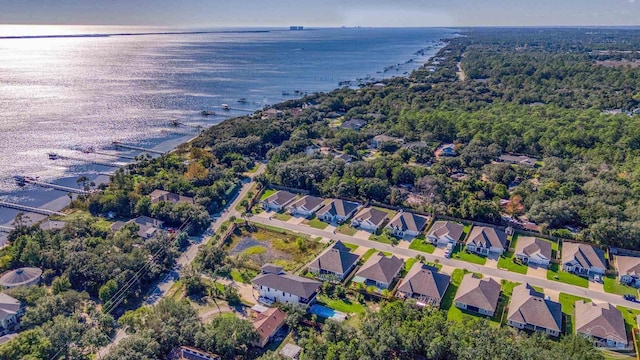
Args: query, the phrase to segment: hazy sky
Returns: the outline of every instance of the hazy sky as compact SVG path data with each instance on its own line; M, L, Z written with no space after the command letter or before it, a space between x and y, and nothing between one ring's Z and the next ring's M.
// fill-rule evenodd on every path
M296 24L308 26L471 26L592 25L640 25L640 0L394 0L195 0L0 0L0 24L91 24L181 26L286 26Z

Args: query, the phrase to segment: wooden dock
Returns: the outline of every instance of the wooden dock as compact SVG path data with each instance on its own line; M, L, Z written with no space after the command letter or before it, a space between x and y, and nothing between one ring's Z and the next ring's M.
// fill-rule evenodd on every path
M164 152L156 150L150 149L148 149L141 147L130 145L124 144L120 142L114 140L113 145L117 148L122 148L134 150L162 155L164 154Z
M77 150L80 151L86 154L95 154L116 158L120 158L132 160L136 160L135 156L120 154L116 154L99 151L94 151L86 152L81 150Z
M101 161L96 160L84 159L79 157L69 156L57 155L58 159L70 160L82 162L92 164L104 166L109 167L123 167L129 164L125 163L112 163Z
M0 201L0 207L3 207L18 210L20 211L33 213L50 216L53 215L64 215L63 213L46 209L32 207L28 206L4 201Z
M88 192L84 190L76 188L69 187L48 183L39 181L29 177L17 177L22 183L36 185L42 187L49 188L57 190L64 191L68 193L73 193L77 194L86 195Z
M3 232L8 233L14 230L15 230L15 228L8 226L0 226L0 232Z

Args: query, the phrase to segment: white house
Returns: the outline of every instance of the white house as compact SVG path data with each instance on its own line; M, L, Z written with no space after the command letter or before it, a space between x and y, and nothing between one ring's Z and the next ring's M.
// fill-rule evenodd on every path
M263 209L268 210L275 211L279 212L288 204L294 200L295 200L296 196L295 194L285 191L278 191L267 198L261 201L261 206L262 204Z
M410 212L404 212L404 211L395 215L387 226L392 231L394 235L399 237L410 236L418 236L422 231L425 227L429 220L427 217L418 215Z
M0 293L0 335L4 335L7 331L14 328L18 322L19 318L22 314L24 309L21 304L20 301L4 293Z
M462 224L457 223L449 221L436 221L432 226L427 235L427 239L428 239L433 243L439 245L445 245L450 243L454 244L461 240L461 237L463 233L464 227Z
M334 199L328 204L327 204L319 210L318 210L316 214L318 219L330 223L341 223L343 222L353 215L360 206L360 204L353 202L343 200L339 199Z
M515 250L515 256L525 264L542 266L543 267L548 267L552 257L552 244L548 241L535 237L519 237L517 243Z
M268 265L262 267L262 273L252 280L253 288L258 291L261 298L276 302L307 306L314 302L319 291L321 283L308 278L290 274L285 274L281 268L273 265Z
M640 287L640 258L635 257L623 256L615 256L615 261L616 269L618 273L618 277L620 282L628 285L636 287Z
M312 216L317 210L321 208L324 202L324 199L317 197L307 195L296 201L287 206L287 209L291 215L297 216L308 217Z
M507 237L504 232L491 227L475 226L472 230L466 242L466 247L468 251L475 252L482 255L489 255L490 253L500 255L505 251L507 241Z
M606 270L606 265L604 257L604 253L602 250L586 244L566 242L563 242L562 253L562 269L565 271L575 273L581 275L585 275L604 274Z
M477 313L482 315L493 316L496 310L498 302L500 296L501 286L497 281L491 278L485 278L481 279L470 273L465 275L459 287L454 300L455 306L461 309Z
M384 211L369 207L363 209L356 214L351 221L351 226L363 230L371 232L376 232L383 224L388 218L388 214Z
M629 345L623 317L620 311L614 306L608 303L602 304L596 304L592 302L578 301L575 304L575 325L576 333L592 339L599 346L613 348L625 348Z

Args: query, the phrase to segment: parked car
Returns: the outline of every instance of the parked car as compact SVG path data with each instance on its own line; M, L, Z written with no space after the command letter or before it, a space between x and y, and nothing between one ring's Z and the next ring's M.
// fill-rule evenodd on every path
M452 243L448 243L444 253L444 255L446 258L450 258L452 254L453 249L453 245Z
M627 294L623 295L623 297L624 299L629 301L636 302L636 296L634 295Z

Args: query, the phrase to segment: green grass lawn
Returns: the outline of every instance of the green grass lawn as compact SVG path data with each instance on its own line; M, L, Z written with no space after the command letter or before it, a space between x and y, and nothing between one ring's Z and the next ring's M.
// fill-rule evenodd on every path
M637 327L636 323L636 319L637 315L640 315L640 310L633 309L621 306L617 306L617 309L621 312L625 322L625 326L628 333L630 333L634 327Z
M514 256L513 252L509 251L504 253L500 257L498 261L498 268L501 269L522 274L527 274L528 266L514 262Z
M271 189L266 189L263 193L260 198L261 201L266 199L277 192L277 190Z
M361 258L363 263L367 261L374 253L381 252L386 256L388 256L392 254L389 252L381 251L374 248L370 248Z
M388 214L388 220L390 220L396 215L397 211L380 207L373 206L372 208L385 212Z
M352 227L348 224L343 224L339 226L336 231L339 233L346 235L351 236L355 235L357 233L357 229L356 229Z
M588 288L588 279L579 276L563 271L559 270L559 265L551 263L549 267L547 274L547 279L551 280L565 283L581 287Z
M458 259L464 261L476 264L483 265L486 263L486 258L478 255L474 253L466 252L461 245L457 245L453 252L452 258Z
M435 245L434 245L428 240L416 238L410 243L409 249L425 252L431 254L433 253L435 249Z
M393 239L389 237L384 234L378 235L372 234L369 238L369 240L380 242L386 244L392 244L398 240L394 239Z
M321 303L328 307L341 312L348 313L354 313L359 314L365 312L366 307L354 300L348 299L336 299L330 298L325 295L319 295L317 299Z
M64 216L51 216L50 219L55 220L67 222L82 221L89 221L92 226L104 232L110 232L112 223L107 220L103 218L97 217L92 216L88 211L80 210L76 210Z
M470 272L460 269L455 269L452 274L451 282L444 295L441 304L441 309L447 310L447 319L453 321L461 321L466 318L471 319L481 317L481 315L477 315L469 312L464 311L456 307L454 303L455 296L464 275ZM502 308L497 309L496 314L493 318L489 319L490 325L494 327L500 327L500 319L504 305L503 303Z
M328 225L328 224L314 217L314 218L310 220L306 220L302 223L314 228L322 230L325 229Z
M231 270L230 274L233 280L237 282L244 282L241 273L236 269L232 269L234 270Z
M574 316L575 312L575 302L582 300L589 302L592 302L589 299L577 296L564 293L559 293L559 301L561 305L563 314L565 315L565 334L571 334L574 332L575 324L575 320Z
M618 294L621 295L629 294L631 295L638 296L638 291L636 288L623 284L618 281L617 277L609 275L603 279L605 292Z
M292 217L290 214L285 212L286 213L277 213L273 216L277 219L285 222L291 219Z
M351 252L355 251L359 246L354 244L343 242L341 243L346 246L346 247L350 249Z
M463 235L462 233L460 241L463 241L467 236L469 234L472 227L472 224L465 224L463 228Z
M254 245L256 246L252 246L244 250L243 253L249 256L262 254L266 252L266 248L260 245Z
M260 163L255 163L253 168L250 169L246 172L250 174L251 174L256 172L259 168L260 167Z
M418 261L416 258L410 258L406 260L404 269L405 271L405 273L409 271L414 264Z

